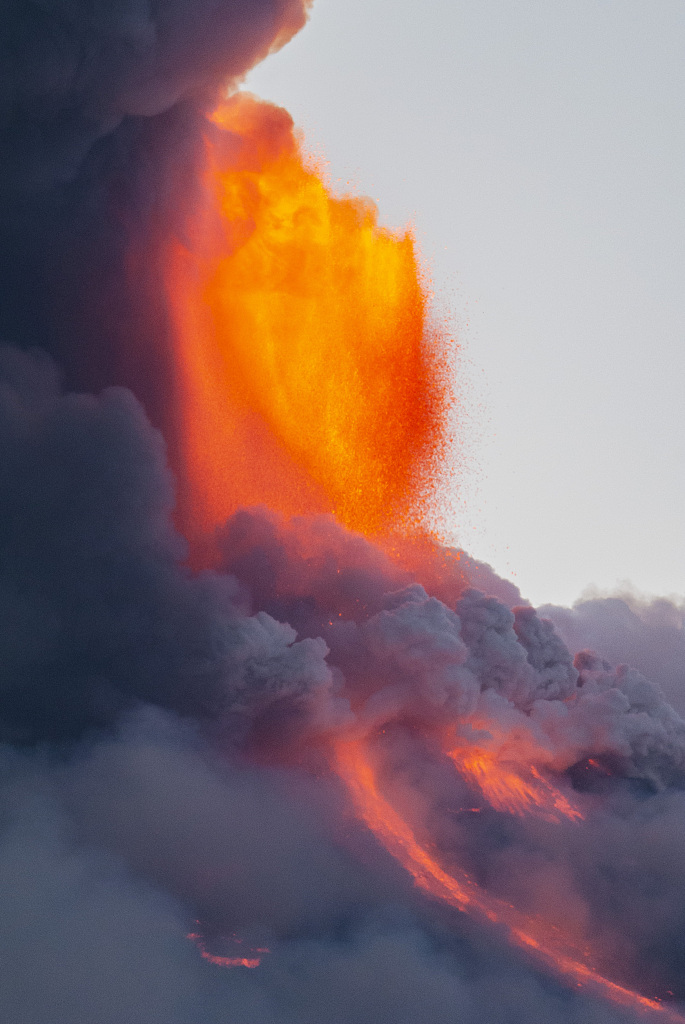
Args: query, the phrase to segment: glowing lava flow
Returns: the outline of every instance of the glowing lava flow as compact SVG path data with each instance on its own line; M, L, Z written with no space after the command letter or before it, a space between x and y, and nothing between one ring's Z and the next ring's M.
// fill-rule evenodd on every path
M241 967L253 969L259 966L261 962L261 956L242 957L218 955L210 953L206 948L204 937L201 933L189 933L186 937L196 945L203 959L205 959L213 965L228 968ZM265 953L270 951L267 949L259 949L251 952Z
M563 816L570 820L581 820L583 815L562 792L555 787L543 776L535 765L521 766L507 763L496 756L493 751L470 747L460 747L448 752L448 756L455 764L460 773L472 783L476 784L491 807L497 810L520 816L532 814L551 822L559 822Z
M319 170L306 164L287 112L243 94L226 102L207 123L205 200L194 213L186 242L170 246L166 278L175 338L174 362L182 484L181 507L185 534L209 533L239 507L261 503L286 514L330 512L346 525L371 537L418 520L446 444L446 412L451 402L447 355L449 345L430 320L427 291L419 267L412 233L394 233L381 227L371 201L331 195Z
M378 790L373 768L361 740L346 740L338 743L335 752L336 769L348 788L358 814L383 845L413 877L416 884L434 899L444 901L452 906L505 928L510 941L531 954L548 969L578 988L583 987L629 1010L659 1014L661 1018L677 1024L683 1024L683 1017L657 1000L648 998L609 980L587 965L593 950L576 948L566 942L559 929L537 918L528 917L484 890L464 871L446 872L420 843L409 826Z

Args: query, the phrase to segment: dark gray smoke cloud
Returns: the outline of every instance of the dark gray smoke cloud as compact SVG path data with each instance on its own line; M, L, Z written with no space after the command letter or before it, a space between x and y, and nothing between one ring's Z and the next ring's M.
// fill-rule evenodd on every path
M683 610L668 602L598 601L538 614L486 566L467 560L446 591L414 578L372 545L325 518L285 522L265 510L242 510L224 526L217 571L195 574L185 565L186 545L174 528L173 436L162 436L169 384L159 242L164 232L182 233L197 194L205 111L259 59L286 40L305 20L303 0L7 1L0 14L0 393L0 999L4 1018L15 1024L497 1024L611 1024L634 1019L550 980L496 933L426 900L355 815L344 787L330 768L329 743L346 730L370 736L383 790L447 864L462 865L500 898L606 943L606 971L630 984L685 1000L684 797L685 726L670 704L683 708ZM465 728L457 738L466 745L512 737L540 753L549 777L584 809L583 824L514 817L491 809L471 782L440 757L430 738L468 714L489 722L491 733ZM220 967L205 958L189 933L201 933L204 950L226 958L266 949L258 969Z
M203 151L200 140L207 110L215 105L219 91L232 88L255 62L288 40L305 22L307 0L6 0L0 18L0 339L28 347L37 345L55 355L69 385L93 391L115 383L134 387L157 425L163 425L170 382L165 356L167 335L161 275L160 233L183 235L186 214L194 200Z
M306 4L299 0L246 0L219 4L213 0L165 0L161 4L140 0L46 0L32 4L23 0L6 0L0 24L0 143L3 153L2 188L29 193L74 181L97 141L115 133L128 118L154 118L191 97L213 102L219 86L236 80L267 53L285 42L303 25Z
M4 1012L18 1024L98 1022L180 1024L337 1022L400 1021L413 1024L426 1019L452 1024L514 1020L609 1024L625 1018L597 1004L571 997L500 946L422 905L398 867L350 822L340 836L341 796L330 782L319 782L298 772L241 767L224 762L192 731L167 714L144 712L128 718L109 741L76 746L67 762L48 751L18 754L3 748L1 859L3 875L0 922ZM203 960L185 934L198 929L198 914L212 950L231 956L267 946L259 969L223 969Z
M0 351L0 603L3 625L0 646L3 667L0 737L17 742L69 738L112 722L119 712L142 701L198 717L229 715L241 731L275 700L296 710L306 701L309 716L345 715L344 704L338 712L323 640L295 640L295 631L262 612L250 618L242 613L236 581L209 572L195 577L181 566L185 546L170 524L173 492L160 435L149 426L140 407L129 391L113 389L97 397L59 394L54 366L46 357Z
M263 511L241 512L227 525L223 548L234 569L195 575L183 567L184 545L169 523L174 494L161 440L130 393L115 388L97 397L61 393L49 358L5 349L0 364L3 701L0 716L4 740L0 853L5 881L0 918L4 1005L15 1021L216 1022L382 1021L446 1021L618 1021L622 1015L570 994L454 912L430 906L412 887L408 877L353 816L343 788L326 766L325 737L348 727L385 730L389 792L419 827L422 821L449 858L471 865L492 890L528 909L563 885L565 914L584 915L609 935L630 928L625 961L656 987L675 987L685 912L680 899L682 796L661 779L681 763L682 726L648 685L588 662L574 670L565 646L530 607L516 610L470 589L452 610L402 575L377 549L328 520L288 524ZM582 833L489 812L455 819L450 807L471 805L478 796L420 745L420 728L446 724L481 706L489 717L545 743L558 773L592 751L624 765L601 802L601 814ZM186 935L200 928L207 948L222 956L268 946L259 969L225 969L207 962ZM624 895L625 874L646 880L631 901ZM277 607L300 623L300 634L270 614ZM307 530L310 556L304 560L293 535ZM668 900L668 914L652 894L656 876ZM616 859L628 835L632 837L630 864Z

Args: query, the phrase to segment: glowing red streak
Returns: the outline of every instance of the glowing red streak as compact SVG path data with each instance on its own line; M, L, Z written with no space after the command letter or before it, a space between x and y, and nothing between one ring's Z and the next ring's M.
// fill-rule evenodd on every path
M361 740L346 740L338 743L335 752L337 771L346 784L359 815L386 848L414 878L416 884L431 897L506 928L510 940L519 947L529 951L549 969L579 988L585 986L617 1004L629 1009L654 1013L677 1024L683 1024L683 1017L657 1000L648 998L609 980L590 967L586 961L593 954L591 949L576 949L566 944L560 930L537 918L531 918L517 912L515 908L488 894L464 871L449 873L442 869L433 856L419 843L410 827L379 792L373 770Z

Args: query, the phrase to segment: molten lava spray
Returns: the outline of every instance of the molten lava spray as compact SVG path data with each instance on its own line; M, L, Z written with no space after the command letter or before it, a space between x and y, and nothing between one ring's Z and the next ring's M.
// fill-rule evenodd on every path
M204 197L189 229L190 245L171 247L167 278L175 329L180 458L183 466L182 518L185 531L194 538L207 533L239 507L262 503L287 514L331 512L344 524L371 537L422 521L448 441L446 425L450 396L447 342L431 324L428 298L411 232L394 233L378 226L376 208L367 200L333 197L320 169L308 164L285 111L240 94L217 109L206 131L207 164Z

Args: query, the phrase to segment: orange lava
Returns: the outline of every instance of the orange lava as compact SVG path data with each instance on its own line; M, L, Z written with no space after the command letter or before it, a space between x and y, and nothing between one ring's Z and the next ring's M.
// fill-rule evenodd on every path
M262 503L286 514L332 512L340 522L370 537L420 522L446 442L446 414L451 400L445 341L430 322L427 290L421 275L413 234L380 228L375 207L369 200L333 196L319 169L307 164L287 112L242 93L223 104L208 122L206 137L207 167L203 198L192 216L185 243L171 246L165 278L175 339L174 357L179 424L176 441L182 466L181 524L189 538L208 533L238 507Z
M261 962L261 958L248 958L228 957L211 954L205 950L201 950L201 956L206 959L211 963L217 966L228 967L236 967L240 966L252 969L258 967Z
M185 937L194 942L200 952L202 958L216 966L227 968L241 967L253 969L259 966L261 962L261 957L236 957L217 955L210 953L206 948L204 938L200 933L190 933ZM270 952L266 949L261 949L256 952Z
M684 1017L656 999L651 999L609 980L592 968L593 950L587 946L577 947L562 934L559 928L540 919L519 913L514 907L491 895L474 881L467 872L459 870L446 871L419 841L410 827L379 791L372 763L362 740L344 740L337 744L335 750L335 767L348 788L358 814L383 845L413 877L416 885L433 898L504 928L510 941L533 955L538 962L576 988L586 988L589 993L601 996L629 1010L655 1014L676 1024L683 1024Z
M501 760L493 751L471 747L461 747L447 752L461 774L478 787L487 801L494 809L520 816L532 814L552 822L559 822L563 816L570 820L581 820L583 815L560 790L553 786L535 765L519 765Z

